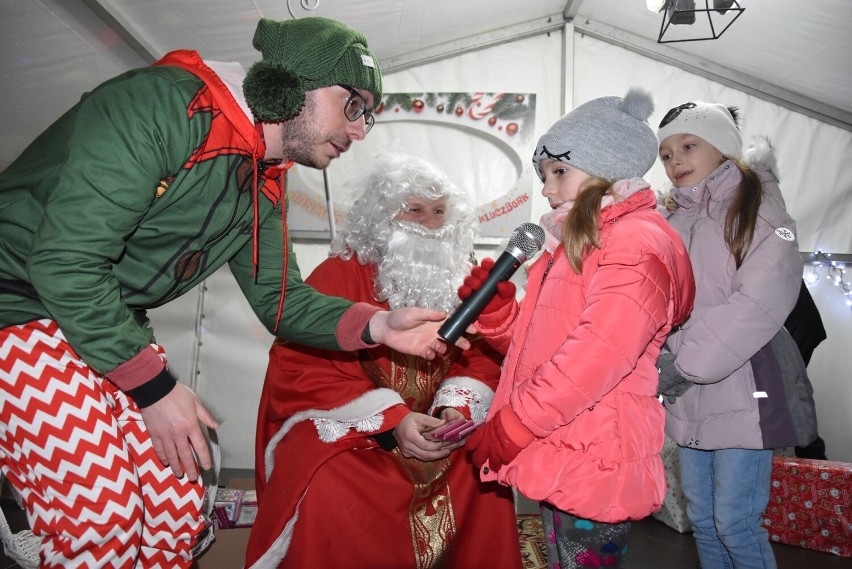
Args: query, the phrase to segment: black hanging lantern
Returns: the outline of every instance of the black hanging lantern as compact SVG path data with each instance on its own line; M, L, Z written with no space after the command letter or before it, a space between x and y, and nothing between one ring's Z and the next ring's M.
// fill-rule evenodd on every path
M657 43L669 43L718 39L733 23L742 13L745 9L740 6L738 0L711 0L703 0L704 8L696 8L696 0L666 0L661 10L663 18ZM691 26L688 31L679 30L675 32L673 26ZM668 33L668 38L663 37Z

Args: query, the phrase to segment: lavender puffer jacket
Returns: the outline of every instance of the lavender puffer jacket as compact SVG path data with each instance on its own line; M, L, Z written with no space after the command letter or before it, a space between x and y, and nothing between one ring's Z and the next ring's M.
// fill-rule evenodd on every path
M734 162L725 161L699 186L673 189L671 195L680 207L667 217L689 248L696 282L695 306L689 319L667 339L666 348L676 355L675 367L696 384L673 403L666 402L666 434L681 446L702 449L738 448L759 449L808 444L816 432L812 393L800 355L782 325L796 303L802 278L803 265L798 246L795 221L788 215L776 176L769 165L751 164L763 183L764 192L752 245L738 269L723 239L725 216L743 176Z

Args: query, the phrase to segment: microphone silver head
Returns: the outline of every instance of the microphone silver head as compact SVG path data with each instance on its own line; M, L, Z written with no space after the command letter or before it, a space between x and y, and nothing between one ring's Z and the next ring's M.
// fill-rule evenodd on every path
M534 223L526 222L516 228L510 238L507 249L514 249L519 251L523 255L523 259L515 255L521 262L525 261L537 253L543 246L545 242L545 233L542 227Z

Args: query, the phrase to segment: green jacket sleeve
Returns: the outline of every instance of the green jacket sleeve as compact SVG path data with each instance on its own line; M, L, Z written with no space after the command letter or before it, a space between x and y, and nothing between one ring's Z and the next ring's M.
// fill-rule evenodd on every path
M253 250L251 242L230 261L231 270L254 311L270 332L281 338L314 347L341 350L337 337L338 325L344 313L352 307L353 303L342 298L324 295L303 282L291 241L287 238L286 249L287 268L285 277L283 268L285 260L282 210L280 204L260 226L258 247L259 261L256 279L253 274L252 257ZM280 323L276 320L282 286L284 285L283 311Z
M55 143L57 148L67 154L52 179L44 181L43 217L35 235L27 266L31 281L44 305L79 355L96 370L106 374L143 351L153 340L152 331L136 320L133 310L123 301L121 288L111 268L125 253L125 242L135 231L154 199L158 180L179 168L190 153L194 133L187 132L186 101L174 102L176 90L172 82L149 73L125 75L100 87L88 95L62 119L53 134L62 134L66 139Z

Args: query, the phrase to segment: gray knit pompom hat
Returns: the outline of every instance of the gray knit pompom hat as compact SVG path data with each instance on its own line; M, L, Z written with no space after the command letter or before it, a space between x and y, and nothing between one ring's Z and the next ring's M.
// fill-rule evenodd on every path
M359 32L337 21L319 17L307 17L292 20L278 21L264 18L258 23L253 40L253 46L262 53L262 59L251 67L243 83L243 89L247 104L256 118L263 121L277 121L290 119L298 114L303 106L306 91L338 84L371 91L376 105L382 97L381 74L377 60L367 47L367 38Z
M533 158L533 164L540 179L540 161L547 159L558 160L581 170L590 175L613 181L643 176L654 164L658 150L657 136L646 121L655 108L649 91L634 87L629 89L623 98L613 96L594 99L581 105L560 118L539 140Z

